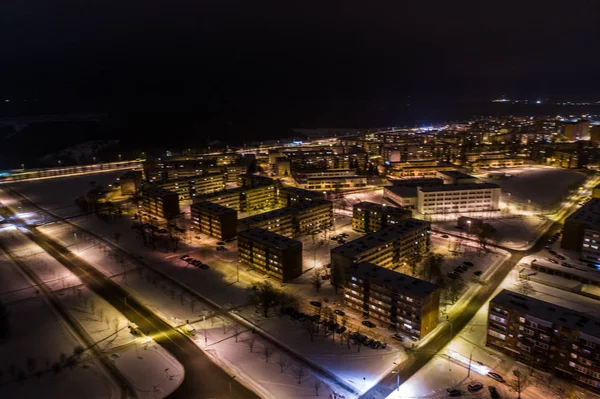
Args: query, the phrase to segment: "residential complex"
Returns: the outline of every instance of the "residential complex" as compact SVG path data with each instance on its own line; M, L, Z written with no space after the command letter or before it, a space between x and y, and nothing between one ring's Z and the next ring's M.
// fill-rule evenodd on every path
M140 206L142 211L165 219L171 219L180 214L179 203L179 199L177 194L173 192L154 185L149 185L141 189L141 201Z
M492 183L468 183L464 184L456 184L436 186L419 187L417 191L417 208L420 213L425 214L431 214L457 212L492 211L499 209L499 202L501 189L500 186Z
M221 173L208 173L210 174L194 175L169 179L165 181L158 181L153 183L165 189L177 193L180 200L187 200L198 195L220 191L225 189L225 176Z
M344 287L344 305L363 313L364 317L373 318L384 323L383 327L400 330L417 339L423 338L437 326L438 322L440 295L439 287L434 284L366 262L362 262L351 265L348 269Z
M390 269L394 269L405 263L417 262L429 249L430 241L430 222L411 218L401 221L393 226L385 227L376 232L370 233L362 237L331 249L332 282L339 285L343 283L346 271L353 264L365 261Z
M323 177L319 176L309 177L305 179L297 179L297 181L301 187L309 190L330 191L344 190L365 187L367 184L367 177L354 175L355 176L341 176Z
M302 273L302 243L292 239L261 228L252 228L238 234L238 259L240 263L268 274L283 282L287 282L301 275Z
M303 202L296 205L278 209L239 220L239 229L243 231L249 229L256 227L260 227L274 232L287 237L293 237L332 227L333 221L333 202L322 199L315 199L315 200Z
M120 187L121 195L133 195L137 193L141 186L143 178L141 171L128 171L122 175L118 178Z
M199 233L203 233L222 240L230 239L236 236L237 232L237 211L231 208L228 208L215 203L204 201L190 205L192 225Z
M413 215L411 211L392 206L388 206L370 202L361 202L353 205L352 227L354 231L365 233L368 233L380 230L383 227L396 224L403 220L410 218Z
M549 371L562 378L573 380L578 384L600 393L600 320L593 319L586 313L515 293L504 289L490 301L488 310L487 345L529 366Z

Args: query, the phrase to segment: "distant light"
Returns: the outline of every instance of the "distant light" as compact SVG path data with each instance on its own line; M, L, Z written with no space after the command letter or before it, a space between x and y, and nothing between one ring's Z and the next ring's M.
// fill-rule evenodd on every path
M541 100L537 100L536 103L537 104L541 104Z

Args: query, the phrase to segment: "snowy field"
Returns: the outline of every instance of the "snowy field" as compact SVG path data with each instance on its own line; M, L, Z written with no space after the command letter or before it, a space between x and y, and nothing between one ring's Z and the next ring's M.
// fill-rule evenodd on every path
M566 195L571 184L580 184L584 182L586 178L585 174L568 170L545 167L529 167L525 168L512 168L507 172L512 176L505 179L485 179L482 175L481 179L502 186L502 197L504 201L515 202L524 206L530 202L540 207L549 209L559 204Z

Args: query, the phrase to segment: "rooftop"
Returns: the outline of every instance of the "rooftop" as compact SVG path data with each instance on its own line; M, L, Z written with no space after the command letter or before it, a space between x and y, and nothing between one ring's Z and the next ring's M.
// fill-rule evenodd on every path
M237 211L231 208L226 207L218 204L207 201L201 201L203 202L198 202L191 205L191 210L193 211L195 209L199 211L204 211L216 215L233 214L231 213L237 214Z
M336 253L344 256L348 258L354 258L360 255L367 250L372 249L393 241L404 236L408 233L420 230L426 228L430 228L430 222L411 218L398 222L393 226L387 226L378 231L367 234L355 240L331 249L331 254Z
M305 179L308 181L330 180L343 180L358 179L362 179L367 180L367 176L353 175L345 175L343 176L309 176Z
M389 191L398 196L406 198L407 197L417 197L418 195L417 190L418 192L418 186L386 186L388 187L384 187L384 192Z
M585 223L588 228L600 231L600 198L592 198L589 202L580 208L572 214L566 219L566 222L572 222Z
M381 267L368 262L363 262L353 265L348 269L348 273L352 276L365 280L372 284L389 287L403 294L411 297L424 298L436 291L439 287L436 285L392 270Z
M244 237L250 240L261 243L264 245L273 246L279 249L284 249L296 247L302 247L302 242L277 234L268 230L256 227L239 233L237 237Z
M405 178L403 179L394 179L390 180L393 185L399 187L404 187L411 186L413 187L431 185L443 185L443 179L439 178Z
M431 186L419 187L418 190L425 192L453 191L475 190L480 189L500 189L499 185L492 183L466 183L464 184L449 184L445 185Z
M364 201L353 205L353 208L357 210L363 208L372 211L377 211L392 216L397 216L402 217L413 213L409 210L408 210L393 206L388 206L372 202Z
M262 221L275 219L286 216L296 214L304 210L308 210L316 207L326 205L333 206L331 201L319 198L314 199L294 205L278 209L260 214L240 219L239 223L253 223Z
M224 190L214 192L200 195L196 197L198 201L201 201L213 198L224 197L222 196L232 195L255 190L261 190L267 188L274 188L274 184L270 184L268 185L261 185L253 187L241 187Z
M583 313L548 302L526 296L507 290L503 290L489 302L491 303L529 315L547 322L566 327L573 330L577 330L594 337L600 339L600 320L594 319Z
M145 185L142 189L142 196L160 197L164 197L173 195L178 197L178 194L172 191L168 190L165 189L157 185L151 184L147 184L149 185Z
M471 179L475 179L477 178L473 176L462 172L457 170L450 170L446 171L439 171L438 173L445 176L456 179L459 178Z
M323 194L321 192L317 191L309 190L301 188L288 186L287 187L283 187L279 188L279 192L283 193L287 193L296 195L303 196L314 199L317 198L322 198Z

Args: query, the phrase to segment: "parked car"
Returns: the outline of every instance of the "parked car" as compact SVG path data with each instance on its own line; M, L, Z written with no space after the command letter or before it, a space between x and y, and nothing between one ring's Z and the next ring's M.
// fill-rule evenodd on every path
M445 234L440 237L444 238L448 238L450 237L446 234Z
M450 272L446 275L450 278L455 279L459 277L459 274L457 272L453 271L454 272Z
M482 383L477 381L474 381L468 384L468 388L469 392L476 392L484 388Z
M398 333L397 333L393 335L392 338L397 340L401 342L405 341L404 340L404 337Z
M500 399L500 396L496 388L492 386L489 386L488 388L489 390L491 399Z
M373 349L377 349L381 347L381 342L379 341L375 341L371 343L370 346Z
M347 328L344 326L339 327L336 331L336 333L341 334L345 332Z
M309 303L314 306L317 307L322 307L322 306L321 302L315 301L310 301Z
M326 274L321 276L322 280L328 280L332 277L331 276L330 274Z
M189 255L187 254L183 255L179 258L182 260L186 260L184 259L189 258Z
M472 262L468 261L464 261L463 264L470 267L472 267L475 265Z
M341 326L337 323L332 322L329 326L329 331L334 331L338 329Z
M561 260L563 261L566 260L566 257L562 255L558 254L557 253L556 257Z
M455 388L447 388L447 390L448 396L453 397L457 397L462 396L462 392L459 390Z
M387 343L385 342L384 341L381 345L380 349L386 349L387 347Z
M549 250L548 252L553 255L556 255L557 254L556 251L552 250Z
M216 245L222 246L226 244L225 242L221 241L220 241L216 243L218 244Z
M345 314L346 313L341 310L337 309L333 311L335 312L334 313L340 316L344 316Z
M363 344L366 346L370 346L374 341L374 339L370 338L369 338L365 340Z
M370 328L375 328L376 326L375 324L367 320L363 320L365 321L362 321L362 325L366 326Z
M499 382L503 383L505 382L504 378L500 375L496 373L492 372L488 372L487 375L489 377Z
M206 264L202 264L198 267L201 268L202 270L206 270L210 269L210 266Z
M557 260L550 258L546 258L546 260L554 264L559 264Z

